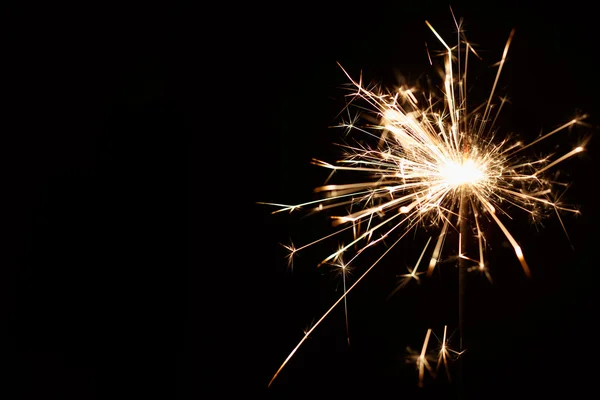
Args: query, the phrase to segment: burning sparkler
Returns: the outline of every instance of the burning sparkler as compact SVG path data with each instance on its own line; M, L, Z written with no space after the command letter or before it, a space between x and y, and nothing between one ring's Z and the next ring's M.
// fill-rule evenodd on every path
M347 213L333 217L335 232L301 247L288 246L290 262L295 254L310 246L342 233L352 233L352 240L324 258L318 265L330 264L339 267L343 276L344 293L311 327L275 373L269 386L307 338L327 316L381 260L401 240L412 230L421 226L434 226L439 228L438 234L429 238L416 265L403 277L398 289L425 272L430 276L442 259L445 240L454 229L459 233L457 257L459 265L459 286L462 294L467 271L475 269L483 272L491 280L485 261L486 242L483 225L490 223L500 229L512 247L525 275L530 277L531 271L520 246L502 219L511 217L507 207L515 207L535 218L540 208L553 209L560 221L560 212L579 213L576 209L560 203L552 190L555 183L544 175L547 170L584 150L584 142L562 156L531 159L521 155L525 149L557 133L580 123L585 116L576 118L526 144L497 138L496 121L506 100L502 98L499 105L495 103L496 89L514 33L510 31L487 101L473 108L467 101L467 76L469 55L479 57L462 32L460 23L455 20L458 36L457 44L451 48L426 20L427 25L444 48L443 80L440 91L424 91L404 86L392 91L364 86L361 79L355 80L342 68L351 83L348 107L356 105L360 113L338 126L360 135L353 144L344 144L345 158L334 164L314 159L314 164L331 170L330 179L334 173L350 172L356 176L354 183L329 184L316 188L315 192L325 194L321 199L297 205L262 203L279 206L275 212L292 211L308 208L318 212L342 207ZM397 235L392 245L347 288L345 272L365 250L392 236ZM425 353L431 330L428 330L422 353L417 358L420 386L425 369L434 372ZM446 369L450 353L446 344L446 328L438 360ZM472 237L478 241L476 256L470 256L465 242ZM463 294L459 298L459 327L462 351L462 322ZM428 260L426 268L421 265L426 256ZM348 317L346 304L346 329L348 329ZM428 254L430 241L434 247ZM362 118L367 124L358 125Z

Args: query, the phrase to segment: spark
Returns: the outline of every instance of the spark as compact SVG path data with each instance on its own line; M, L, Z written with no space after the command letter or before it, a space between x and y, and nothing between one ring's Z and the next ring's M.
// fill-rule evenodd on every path
M333 267L337 269L338 272L342 277L343 292L344 306L345 322L347 341L348 346L350 346L349 320L348 313L347 296L346 298L347 286L347 277L350 273L350 269L343 261L340 256L340 259L335 263L333 263Z
M432 330L428 329L423 345L421 353L417 359L417 365L419 377L419 387L423 387L425 369L430 372L431 376L436 376L428 361L428 356L427 358L426 352L429 340Z
M448 381L451 382L451 379L449 363L458 359L465 351L458 352L452 349L449 345L449 339L447 333L447 325L445 325L443 335L440 340L430 327L428 328L420 353L410 348L407 349L409 354L406 359L408 363L413 363L416 367L418 378L418 387L424 387L425 372L427 371L431 377L436 378L441 367L444 367ZM428 351L430 338L432 334L438 339L440 349ZM435 370L433 367L435 364Z
M331 171L325 184L314 189L322 198L305 203L292 205L263 203L278 207L277 212L307 209L318 212L340 209L345 210L331 217L334 232L301 247L287 246L290 261L299 251L350 230L354 239L325 257L318 265L334 263L346 254L353 254L343 266L344 293L311 328L288 356L270 381L269 386L309 335L343 299L347 316L346 298L351 291L407 233L416 228L438 228L426 273L429 277L442 260L446 238L465 220L475 234L460 233L457 258L473 264L468 270L478 270L491 280L485 255L487 244L484 232L489 226L498 228L511 245L525 275L529 277L531 272L522 248L504 221L513 218L513 209L536 218L539 208L551 208L558 212L579 212L557 200L553 190L553 181L544 177L545 172L585 150L585 141L560 156L528 157L523 150L560 132L581 124L586 115L575 118L529 143L512 142L507 138L498 138L496 123L507 98L500 97L500 107L495 104L496 90L515 32L510 32L499 61L494 64L497 70L487 101L474 107L467 103L467 81L468 55L472 54L481 59L455 20L458 31L457 46L450 47L429 22L424 21L444 48L442 81L435 91L405 86L389 90L364 86L361 75L357 81L339 64L349 81L350 92L346 111L350 117L339 125L355 141L339 145L344 149L344 157L334 163L313 159L313 164ZM381 243L393 234L400 237L346 290L345 270L367 249ZM413 269L403 276L399 287L403 287L411 279L419 280L417 269L426 255L431 236ZM420 386L425 369L433 373L424 353L432 330L428 331L418 363ZM471 236L477 238L476 255L462 250L461 243ZM336 175L351 173L355 178L351 183L337 184L328 182ZM439 361L446 366L449 355L445 327ZM359 109L355 117L350 115L351 106ZM432 60L428 46L427 55Z
M415 266L412 270L409 267L409 273L398 276L402 278L399 284L396 288L388 297L388 299L392 297L396 292L406 286L408 282L414 279L418 283L420 282L419 277L423 272L417 272L419 266L429 244L431 240L431 236L427 242Z
M443 365L446 372L447 377L448 381L451 381L450 369L448 363L450 359L451 362L454 356L454 360L455 359L461 356L466 350L460 351L455 351L449 347L449 338L447 338L447 325L445 325L444 328L443 338L440 342L440 348L438 354L436 373L438 372L440 367Z

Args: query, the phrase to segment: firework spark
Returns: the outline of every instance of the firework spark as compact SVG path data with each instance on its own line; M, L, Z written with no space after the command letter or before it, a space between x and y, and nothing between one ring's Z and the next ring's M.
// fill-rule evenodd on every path
M449 339L447 335L447 326L444 326L443 336L441 339L435 335L432 329L428 329L420 352L418 352L410 348L407 349L409 354L406 359L407 363L414 364L416 368L418 376L418 386L423 388L426 370L433 379L438 375L440 368L444 367L449 383L451 380L449 362L456 360L464 351L458 352L449 347ZM439 346L437 350L437 357L436 350L428 351L429 343L432 333L438 340ZM435 371L432 364L436 364Z
M421 352L418 356L416 360L416 364L418 371L419 381L419 387L423 387L425 369L435 378L435 373L432 368L429 362L429 358L427 351L428 344L432 330L428 329L422 348Z
M404 86L391 90L365 86L361 79L355 80L340 66L350 81L351 90L347 110L355 106L359 113L339 125L355 138L352 144L344 143L345 157L334 164L314 159L314 164L332 171L326 184L315 189L323 198L309 202L293 205L266 203L278 207L277 212L307 209L318 212L339 208L345 211L332 219L336 231L301 247L287 246L290 259L301 250L342 233L352 234L352 240L324 258L319 265L328 264L336 265L345 271L368 248L396 235L394 243L347 288L344 277L344 293L305 334L274 375L269 386L309 335L398 242L416 227L436 227L439 231L433 238L433 251L427 252L432 236L427 242L418 261L408 274L402 276L401 287L425 272L430 276L442 259L445 240L453 231L459 231L458 261L472 264L468 269L482 272L491 280L484 254L487 246L483 225L495 225L509 241L526 277L532 273L521 248L503 220L510 219L509 209L517 209L536 219L544 208L553 210L559 218L561 212L579 213L576 209L562 204L554 190L555 182L543 173L584 150L584 142L562 155L528 159L523 151L538 142L581 123L585 116L578 117L545 134L528 144L497 137L496 122L506 99L502 97L497 104L496 88L515 32L510 33L500 60L495 64L497 71L487 101L472 108L466 99L469 55L480 58L465 37L460 24L455 20L457 31L457 44L451 48L426 20L427 25L444 48L441 89L425 90ZM434 373L424 353L432 330L428 330L422 353L418 358L420 385L425 369ZM334 173L351 173L355 178L352 183L336 184L327 183ZM438 362L446 367L449 355L445 330ZM470 237L476 238L478 245L475 257L466 253L464 243ZM418 272L419 266L427 254L426 271ZM343 255L348 261L340 262Z

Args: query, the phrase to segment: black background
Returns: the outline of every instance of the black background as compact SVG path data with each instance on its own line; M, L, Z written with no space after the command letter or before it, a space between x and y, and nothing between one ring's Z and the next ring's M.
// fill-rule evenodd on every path
M323 244L300 255L293 272L287 269L281 243L303 243L328 231L326 218L269 214L272 209L256 202L300 203L313 197L312 189L324 180L324 172L308 163L312 157L334 160L337 116L346 79L337 62L355 76L363 71L364 80L395 84L398 72L411 79L430 71L424 45L438 45L424 21L428 20L452 43L453 23L448 5L377 1L354 5L335 2L327 4L312 3L224 5L220 7L85 6L5 7L3 14L5 125L2 136L3 188L1 307L9 381L23 399L206 398L224 398L230 394L279 398L338 396L380 398L397 395L418 398L455 396L460 385L448 384L443 375L418 390L415 370L403 361L406 347L420 348L427 328L456 330L456 282L454 269L447 265L441 276L408 288L387 301L395 277L417 258L422 241L407 241L370 274L348 298L352 347L347 348L341 307L323 322L267 390L269 380L302 336L302 331L334 302L340 291L329 271L316 269L316 263L330 248ZM573 182L565 198L581 208L582 217L564 216L574 252L555 217L536 230L522 215L510 224L532 268L533 278L526 280L511 250L503 246L501 232L490 231L492 285L474 274L468 281L463 390L471 398L532 394L579 395L594 387L597 354L594 329L597 273L594 262L598 217L593 189L599 157L594 137L584 153L560 166L562 180ZM562 133L536 150L566 152L582 138L595 133L597 122L596 38L592 10L575 4L555 8L490 2L480 6L452 5L456 15L465 19L468 38L479 46L486 66L498 60L511 28L517 31L499 87L512 99L502 121L509 131L531 138L585 112L592 127ZM487 86L472 95L483 102ZM479 72L489 78L491 70L481 67Z
M184 142L183 108L175 93L172 76L178 71L175 18L178 13L174 7L139 7L104 4L3 4L2 8L2 92L3 100L1 152L2 168L2 261L1 265L2 361L6 366L2 387L2 398L37 399L141 398L154 394L166 399L175 397L178 367L180 371L187 311L186 275L185 158L175 154Z

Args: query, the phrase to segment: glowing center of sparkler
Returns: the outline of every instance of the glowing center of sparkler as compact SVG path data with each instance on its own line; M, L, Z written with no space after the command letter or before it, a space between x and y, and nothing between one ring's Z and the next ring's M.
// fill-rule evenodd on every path
M476 184L485 178L485 174L481 167L475 163L472 159L467 159L462 164L451 162L446 163L440 170L440 172L443 178L449 185L458 186L467 184L472 185Z

